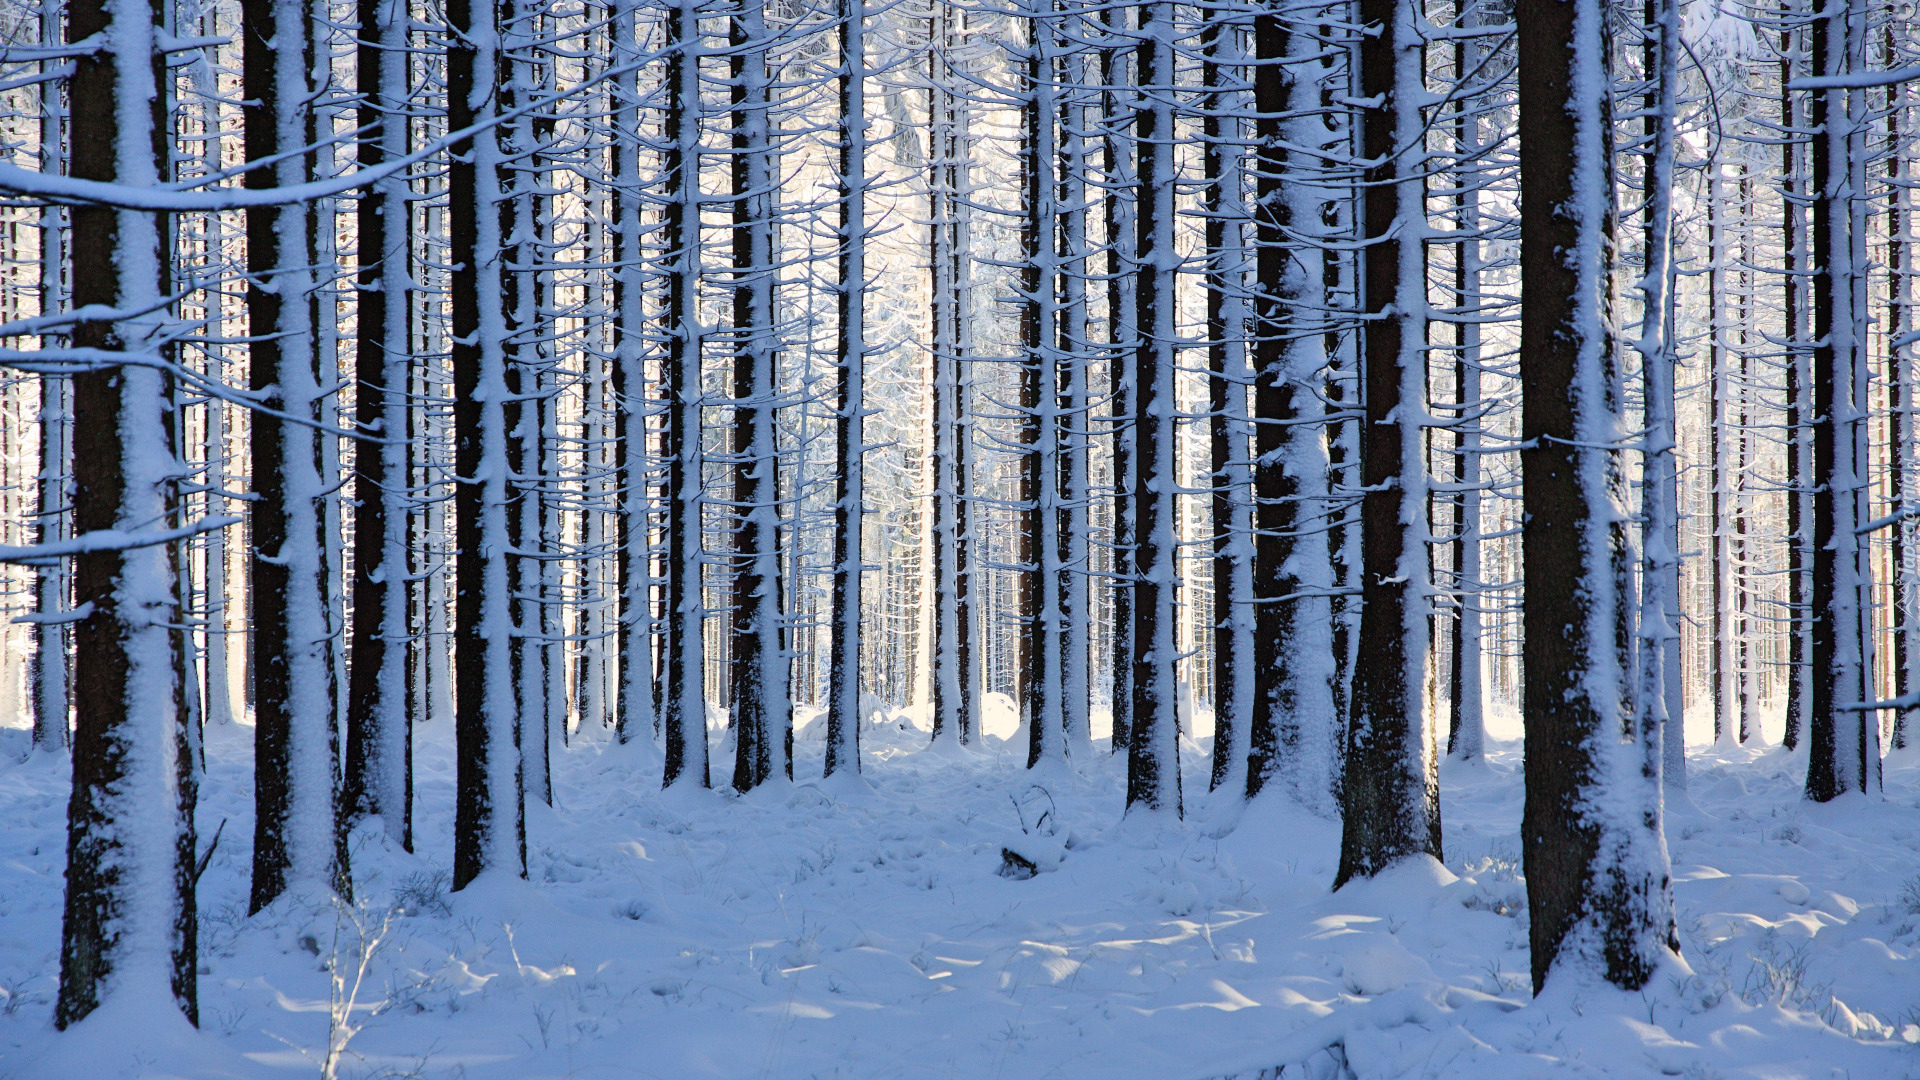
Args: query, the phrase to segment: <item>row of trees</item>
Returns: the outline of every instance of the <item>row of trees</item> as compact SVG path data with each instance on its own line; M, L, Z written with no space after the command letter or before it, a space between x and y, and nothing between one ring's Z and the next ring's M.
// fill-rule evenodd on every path
M826 776L858 774L863 689L922 688L936 741L975 742L990 686L1015 700L1032 769L1088 758L1103 704L1133 813L1182 813L1180 716L1196 696L1214 710L1210 787L1238 799L1277 787L1344 820L1338 884L1441 850L1437 755L1482 753L1488 672L1524 671L1527 871L1536 987L1562 962L1637 989L1676 945L1661 824L1662 786L1683 781L1684 620L1689 439L1708 438L1714 693L1740 686L1730 617L1780 628L1789 741L1807 743L1809 797L1877 791L1883 714L1912 708L1908 315L1909 11L1862 4L1750 16L1779 41L1770 97L1715 80L1759 55L1741 34L1684 31L1677 0L1325 4L900 6L451 0L438 15L396 0L215 4L70 2L35 13L39 45L9 47L15 149L0 186L35 215L35 307L3 328L39 402L36 536L0 554L35 573L35 744L74 755L60 1025L119 995L170 996L194 1016L195 799L206 724L233 719L229 608L245 597L243 687L256 738L252 906L352 889L346 836L365 821L410 846L413 726L450 715L458 748L453 885L525 873L526 801L551 799L552 748L610 721L619 744L659 750L664 785L711 786L709 717L732 729L720 780L741 791L793 774L795 709L824 703ZM1783 517L1784 597L1762 594L1744 530ZM1769 205L1728 145L1784 154ZM1682 399L1681 376L1703 357L1709 393ZM1880 659L1876 606L1894 612L1891 659ZM1513 658L1486 624L1518 619Z

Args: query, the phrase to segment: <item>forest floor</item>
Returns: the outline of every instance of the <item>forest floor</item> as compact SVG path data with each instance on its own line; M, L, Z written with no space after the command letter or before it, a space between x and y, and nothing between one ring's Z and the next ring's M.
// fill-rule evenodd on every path
M1920 759L1889 760L1884 798L1811 806L1799 797L1804 758L1779 750L1693 748L1690 798L1668 816L1685 971L1667 971L1638 995L1568 984L1530 998L1524 885L1519 876L1520 744L1498 741L1485 763L1443 767L1446 864L1416 865L1331 893L1340 828L1274 795L1241 812L1206 795L1204 744L1186 744L1188 821L1122 821L1124 768L1097 743L1094 762L1037 776L1023 769L1024 746L989 738L983 751L932 751L904 713L864 728L865 784L820 784L819 725L802 732L794 785L663 798L650 755L588 738L555 755L556 807L529 815L529 882L486 882L449 896L453 761L447 724L422 726L417 742L416 854L404 854L369 832L355 838L358 907L285 901L250 919L245 914L251 833L251 728L212 730L199 818L202 841L227 823L201 890L201 1033L125 1014L57 1036L50 1025L57 982L67 781L64 764L45 757L20 764L26 733L0 728L0 1077L40 1080L121 1075L272 1078L318 1075L334 1018L362 1026L341 1057L342 1077L502 1078L894 1078L1153 1080L1448 1077L1920 1078ZM330 1004L328 961L351 973L362 957L356 924L386 930L351 1013ZM1009 847L1041 870L1029 879L1001 876Z

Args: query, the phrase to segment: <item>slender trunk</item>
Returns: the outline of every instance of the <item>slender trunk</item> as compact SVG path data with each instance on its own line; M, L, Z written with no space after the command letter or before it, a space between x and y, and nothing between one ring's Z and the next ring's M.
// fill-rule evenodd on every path
M1657 767L1651 770L1630 701L1632 616L1623 505L1626 485L1618 439L1626 427L1614 351L1609 337L1613 206L1609 47L1602 0L1521 0L1517 8L1521 203L1521 287L1527 299L1521 330L1524 613L1525 803L1522 826L1535 992L1557 966L1598 974L1627 991L1643 987L1677 946L1661 817Z
M1802 181L1799 169L1803 139L1793 134L1796 129L1795 92L1787 88L1797 72L1798 34L1792 27L1781 31L1781 125L1786 134L1781 141L1781 241L1786 273L1783 281L1782 334L1786 347L1784 400L1787 532L1788 640L1784 744L1789 750L1799 747L1808 712L1811 687L1807 665L1810 652L1810 537L1806 526L1811 517L1810 493L1805 489L1810 467L1810 441L1804 433L1803 404L1806 351L1803 346L1806 256ZM1789 0L1782 13L1789 20L1797 19L1797 0Z
M864 0L840 0L839 151L839 252L836 323L837 392L835 430L837 456L828 735L824 771L828 777L844 768L859 773L859 707L862 594L862 537L864 502L865 253L868 236L866 217L865 25L867 16Z
M355 548L344 808L348 828L365 815L379 816L390 837L411 851L411 711L406 684L408 626L410 441L407 423L411 334L410 205L405 177L396 175L371 184L358 203L357 222L360 257L357 312L356 419L360 432L375 440L359 443L355 456ZM371 131L358 145L358 166L367 170L408 153L408 13L404 0L359 0L360 39L357 66L361 126Z
M1059 257L1055 234L1059 212L1056 167L1060 155L1056 122L1060 107L1057 30L1053 12L1035 5L1024 16L1029 35L1024 60L1022 173L1024 200L1020 296L1022 348L1019 407L1022 454L1016 551L1016 697L1029 733L1027 765L1030 769L1045 760L1064 760L1066 751L1061 692L1059 580L1059 434L1056 387L1060 365Z
M731 706L737 741L733 781L737 791L748 791L778 773L791 777L789 663L784 649L775 419L778 387L775 293L777 255L774 250L775 174L767 29L761 0L745 0L733 18L731 34L733 90L733 280L732 284L734 429L733 498L734 561Z
M1211 500L1215 732L1209 786L1243 796L1247 781L1247 742L1257 669L1263 664L1254 647L1254 582L1248 394L1253 378L1249 359L1245 294L1247 268L1243 117L1251 103L1247 87L1242 24L1236 16L1213 14L1203 33L1203 84L1208 90L1203 128L1206 186L1207 316Z
M1420 35L1420 8L1411 0L1362 0L1361 20L1385 29L1360 43L1361 93L1384 102L1364 115L1363 155L1370 164L1362 202L1365 237L1364 434L1361 441L1362 590L1359 649L1367 662L1356 667L1351 695L1342 802L1343 838L1336 887L1356 877L1370 877L1408 855L1442 856L1436 740L1430 713L1431 645L1425 449L1427 311L1426 294L1423 130L1424 51Z
M68 749L71 679L68 658L69 630L64 618L68 605L73 567L64 559L34 568L35 643L31 669L33 729L32 744L37 751L64 752ZM41 544L58 542L70 536L72 383L68 377L49 375L40 379L39 460L35 538ZM39 209L40 272L38 309L44 314L61 310L64 304L66 220L65 208L50 204ZM65 116L60 83L47 81L38 88L40 172L50 176L62 173ZM44 2L40 18L40 42L56 47L61 39L62 5ZM51 334L42 338L42 348L57 347L59 339ZM57 66L55 61L42 61L43 74ZM209 596L210 616L224 608L214 608ZM221 405L214 401L209 411L217 412ZM215 639L224 648L225 637Z
M655 671L653 637L649 470L647 450L648 414L645 374L645 309L648 272L644 261L648 229L641 212L646 204L640 172L640 92L637 74L620 77L611 93L613 108L612 228L614 245L612 394L614 401L613 469L618 500L615 565L618 600L617 637L620 668L617 732L621 742L654 738L659 720L654 705ZM632 0L616 0L612 10L613 64L631 63L638 54L638 5Z
M331 888L345 895L349 887L344 836L336 830L340 784L324 506L334 482L322 470L324 456L313 424L332 421L325 413L329 359L319 354L318 213L310 202L251 208L246 214L251 387L292 423L262 410L252 416L252 590L256 814L250 911L257 912L287 891L306 896ZM294 186L314 179L311 148L319 132L308 79L316 61L308 10L299 0L248 0L244 5L245 152L249 161L280 160L245 174L251 191Z
M73 571L77 608L86 612L74 626L73 765L56 1026L64 1029L117 998L145 1011L168 999L197 1024L197 947L193 868L197 782L181 723L170 625L176 622L173 564L165 544L120 551L93 551L74 556ZM166 182L165 61L159 42L161 7L74 0L67 5L67 43L104 42L105 47L78 57L67 86L73 114L90 118L95 137L75 140L69 171L74 178L150 189ZM175 447L168 420L169 379L153 366L84 371L73 376L73 532L146 529L170 516ZM71 332L74 347L147 354L166 349L169 281L162 240L167 227L162 215L84 204L71 209L72 307L142 313L116 322L81 320Z
M1859 707L1870 698L1869 585L1857 528L1865 519L1866 342L1862 331L1865 270L1859 249L1863 242L1864 190L1858 91L1837 89L1812 92L1808 127L1816 133L1812 147L1812 482L1811 680L1807 798L1825 802L1849 791L1879 793L1879 729L1876 715ZM1811 21L1811 70L1816 77L1845 75L1858 51L1862 13L1845 6L1832 6Z
M448 179L450 234L455 518L456 785L453 886L458 890L486 872L525 877L525 825L520 717L517 704L514 624L517 568L510 523L513 427L519 372L509 367L517 306L508 259L513 206L508 154L517 141L511 126L488 128L452 147ZM457 131L514 106L502 40L514 15L513 0L450 0L447 70L448 126Z
M1177 610L1178 574L1177 505L1178 500L1176 367L1178 362L1177 287L1181 258L1177 248L1174 4L1164 0L1140 6L1141 24L1136 51L1134 140L1138 165L1136 253L1137 344L1133 363L1135 473L1133 495L1134 547L1128 570L1134 593L1132 709L1128 766L1127 807L1181 815L1182 805L1178 753Z
M1102 108L1102 178L1107 190L1103 205L1106 247L1107 311L1112 429L1111 466L1114 489L1111 544L1113 633L1111 646L1112 680L1110 692L1111 750L1117 754L1131 745L1133 724L1136 587L1132 576L1136 527L1133 499L1136 482L1136 394L1131 360L1137 349L1135 230L1135 172L1129 144L1128 120L1137 121L1128 87L1131 65L1124 45L1128 7L1112 4L1101 11L1104 33L1101 52Z
M677 0L665 15L665 83L662 253L667 294L661 334L665 341L666 455L667 651L663 725L665 744L664 787L680 783L710 787L705 714L704 578L704 484L701 283L700 113L702 104L699 67L703 49L700 0Z
M1479 202L1481 178L1471 174L1456 174L1456 228L1463 234L1456 247L1454 292L1456 303L1454 384L1457 408L1453 433L1457 495L1452 558L1457 609L1452 626L1448 754L1464 761L1481 759L1485 751L1485 711L1481 530L1482 526L1480 440L1482 428L1481 382L1482 252L1478 234L1482 226ZM1464 164L1480 153L1480 123L1463 100L1454 123L1455 152ZM1454 71L1458 79L1479 56L1464 39L1454 45Z
M1646 0L1642 73L1648 83L1643 122L1643 256L1639 334L1635 344L1643 366L1645 434L1643 481L1642 590L1638 624L1640 637L1637 736L1647 754L1642 766L1672 791L1685 788L1684 699L1680 686L1679 531L1675 379L1676 359L1669 316L1673 275L1673 186L1678 78L1679 20L1677 0Z
M1092 748L1089 724L1092 638L1090 591L1089 369L1092 355L1088 333L1087 254L1087 53L1081 49L1063 56L1060 114L1061 166L1058 193L1059 225L1057 236L1060 283L1057 389L1057 443L1060 462L1056 483L1061 505L1056 514L1057 570L1051 586L1057 594L1061 680L1061 710L1067 756L1086 761Z

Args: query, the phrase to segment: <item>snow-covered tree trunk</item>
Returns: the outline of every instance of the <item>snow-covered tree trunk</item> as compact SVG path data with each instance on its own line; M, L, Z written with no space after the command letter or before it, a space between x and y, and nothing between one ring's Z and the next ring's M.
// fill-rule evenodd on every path
M33 723L31 744L37 751L64 752L68 749L71 679L68 657L69 631L65 618L71 586L71 564L63 558L34 568L34 645L30 673ZM56 543L70 536L72 383L66 375L44 375L40 381L39 442L35 538L40 544ZM39 209L39 309L42 314L60 311L65 302L66 210L50 203ZM39 168L46 175L60 175L64 159L65 117L62 88L58 82L43 83L38 90ZM54 47L61 41L63 5L47 1L40 12L39 41ZM55 348L61 337L50 333L42 337L42 348ZM39 66L47 74L58 64L50 59Z
M484 874L525 875L525 823L519 706L515 699L514 553L509 524L511 485L509 409L517 405L509 364L516 311L507 287L509 229L513 222L512 182L507 154L513 136L490 126L451 146L448 187L451 276L451 361L453 376L455 555L456 780L453 887L458 890ZM445 6L448 25L447 90L449 130L459 131L500 114L514 105L503 39L515 0L452 0Z
M1809 114L1812 166L1811 284L1813 316L1811 362L1812 538L1809 752L1806 795L1823 802L1848 792L1878 793L1880 751L1877 715L1860 707L1872 697L1870 577L1858 528L1866 522L1868 397L1864 246L1865 165L1861 91L1830 86L1812 91ZM1832 5L1814 16L1810 28L1810 69L1813 79L1833 79L1850 74L1860 53L1865 13L1849 5Z
M315 423L331 423L332 357L320 355L319 222L316 208L306 200L247 210L248 309L251 387L271 411L256 410L252 418L251 588L255 733L255 826L250 910L257 912L285 893L314 897L331 888L346 896L349 887L344 836L335 829L341 792L328 554L323 508L336 482L321 470L324 457ZM309 148L319 136L311 77L320 62L309 11L301 0L246 0L242 7L246 158L269 163L245 173L249 191L291 187L313 180Z
M702 107L700 69L703 48L701 0L677 0L665 13L662 224L661 241L666 298L661 334L665 340L664 395L667 410L665 514L667 529L666 679L663 722L665 746L664 785L710 786L705 714L704 575L704 453L702 441L702 356L705 333L700 304L702 195L700 185Z
M1480 178L1464 171L1480 155L1482 134L1476 103L1463 100L1453 121L1453 139L1457 163L1453 178L1455 227L1462 234L1455 247L1454 294L1459 313L1454 329L1454 386L1456 405L1453 433L1456 496L1452 562L1457 611L1452 624L1448 754L1466 762L1481 758L1485 751L1484 612L1482 549L1482 469L1480 445L1484 422L1481 397L1482 347L1481 319L1483 305ZM1455 41L1453 71L1458 80L1484 55L1468 39ZM1471 24L1468 18L1456 18L1455 29L1465 31Z
M1101 73L1103 220L1106 250L1105 265L1111 435L1110 466L1113 485L1111 552L1112 619L1110 708L1112 752L1121 752L1130 746L1133 723L1136 589L1132 575L1136 525L1133 501L1137 469L1136 433L1137 395L1133 380L1138 320L1135 284L1136 217L1135 190L1137 182L1130 127L1138 121L1131 90L1133 60L1126 47L1129 7L1117 4L1102 8Z
M1365 250L1362 469L1362 591L1359 650L1365 660L1354 672L1342 793L1343 838L1336 887L1356 877L1370 877L1407 855L1441 856L1436 734L1431 715L1431 604L1425 441L1427 345L1424 74L1421 9L1413 0L1362 0L1361 21L1382 28L1359 45L1361 94L1380 103L1366 110L1362 135L1367 185L1362 196Z
M828 729L824 774L829 777L844 769L859 773L859 711L863 553L865 414L867 194L866 159L868 148L864 102L866 79L866 9L864 0L839 0L839 207L836 297L836 367L835 438L838 466L835 478L835 494Z
M524 793L544 803L551 799L547 735L545 651L539 636L545 604L539 590L542 560L537 559L543 491L540 380L550 360L540 315L542 288L551 277L540 265L545 176L541 128L551 123L536 112L508 120L497 128L504 161L501 176L512 189L503 210L502 291L509 333L505 341L507 403L503 411L507 430L509 583L512 606L509 622L512 636L511 665ZM541 65L533 54L542 31L540 10L527 0L514 0L501 11L500 74L497 108L505 112L531 100L539 92Z
M1088 144L1088 52L1076 49L1063 58L1060 115L1061 159L1059 193L1058 265L1061 273L1058 350L1062 359L1057 385L1060 508L1057 513L1058 569L1052 587L1057 590L1062 710L1067 756L1086 761L1091 749L1090 713L1092 622L1090 591L1090 340L1088 334Z
M1810 640L1811 496L1806 482L1811 469L1811 440L1803 433L1807 354L1804 344L1807 305L1805 214L1805 185L1801 167L1805 138L1783 137L1780 141L1781 246L1785 272L1783 291L1781 334L1785 346L1784 423L1786 428L1785 477L1788 640L1783 744L1790 750L1800 746L1810 706L1811 684L1808 668ZM1800 66L1798 0L1786 0L1781 13L1788 24L1780 33L1780 121L1783 131L1796 132L1798 93L1789 88Z
M1915 501L1915 486L1911 474L1915 444L1912 319L1912 182L1909 163L1913 99L1910 83L1903 82L1887 92L1887 273L1886 322L1892 415L1889 419L1889 461L1892 512L1901 513ZM1892 576L1891 647L1895 698L1905 701L1920 683L1920 578L1914 567L1914 526L1908 519L1891 526L1890 547ZM1903 705L1895 711L1891 748L1902 749L1912 743L1915 705ZM1898 69L1902 56L1894 22L1884 27L1883 54L1885 68ZM1902 28L1910 31L1914 24L1907 20Z
M1141 22L1136 50L1134 140L1137 161L1136 304L1138 338L1133 363L1135 475L1131 509L1134 519L1133 552L1125 570L1133 585L1133 714L1130 718L1127 807L1180 815L1182 808L1178 735L1178 557L1177 502L1179 494L1176 376L1179 346L1177 281L1183 258L1177 248L1176 63L1175 4L1159 0L1140 6Z
M1059 154L1057 122L1061 105L1057 14L1036 0L1022 13L1028 36L1021 59L1023 132L1020 164L1024 201L1021 231L1020 302L1021 357L1019 398L1021 467L1016 558L1018 703L1029 732L1027 767L1065 759L1059 604L1059 423L1056 385L1061 363L1059 348L1059 251L1056 237L1059 209L1056 170Z
M618 595L618 646L620 669L617 732L621 742L655 738L659 722L654 703L656 679L653 633L648 430L649 403L646 381L646 310L648 270L643 260L649 229L642 212L646 204L640 173L640 87L637 73L618 77L612 90L612 229L616 270L612 273L614 430L613 447L615 483L619 496L615 561ZM617 0L612 6L612 64L632 64L638 56L638 5L631 0Z
M789 661L784 648L776 419L778 398L775 223L776 169L769 64L769 35L761 0L744 0L732 17L732 274L733 424L732 513L733 520L732 719L737 733L733 786L744 793L777 774L790 776L791 703L789 697Z
M972 744L976 735L975 696L977 684L973 653L967 506L966 352L965 249L962 223L966 142L963 107L954 88L958 13L941 0L934 0L929 21L929 106L928 221L932 385L930 411L932 441L929 557L933 587L934 640L930 666L934 740L950 733L962 745Z
M1294 32L1281 14L1264 7L1255 13L1255 292L1252 307L1254 449L1253 652L1257 658L1248 731L1247 794L1258 796L1275 777L1284 777L1294 797L1313 810L1331 812L1339 784L1344 722L1336 707L1337 664L1331 592L1336 581L1331 557L1328 432L1322 395L1330 395L1325 328L1331 323L1327 249L1330 192L1323 183L1333 157L1346 151L1342 130L1303 103L1318 101L1330 74L1317 33Z
M1638 629L1639 637L1638 736L1648 756L1643 767L1653 771L1669 791L1685 787L1684 698L1681 670L1680 550L1675 372L1676 357L1672 339L1673 207L1680 29L1677 0L1648 0L1645 7L1642 77L1647 82L1642 129L1643 249L1640 323L1634 347L1639 351L1644 383L1642 574Z
M171 626L176 623L173 565L166 544L93 551L74 556L74 725L59 989L53 1020L63 1030L102 1007L123 1006L142 1018L169 1000L197 1024L194 870L196 780L181 719ZM156 150L166 117L157 6L73 0L67 6L67 43L91 42L99 47L77 58L67 85L72 115L88 117L93 137L74 140L68 173L75 178L151 190L170 178ZM169 518L176 450L168 424L169 377L149 363L82 371L73 376L73 522L75 535L114 529L135 534ZM166 350L168 267L161 243L167 227L161 214L90 204L71 209L72 308L129 313L114 321L88 319L74 324L69 341L76 348L153 356Z
M1578 978L1597 975L1628 991L1644 986L1677 945L1655 767L1652 771L1633 714L1630 644L1632 618L1621 442L1628 434L1609 329L1614 214L1608 40L1603 0L1521 0L1516 10L1521 187L1521 289L1526 298L1521 327L1524 629L1525 805L1522 824L1534 987L1539 990L1554 969Z
M359 267L356 316L356 422L363 437L355 453L355 548L344 808L349 824L365 816L378 816L391 838L411 851L412 717L406 683L408 624L410 478L412 440L408 437L409 375L412 353L411 211L405 175L393 175L371 184L357 204ZM369 132L358 144L359 167L374 168L408 153L408 9L406 0L360 0L357 70L361 126Z
M1250 212L1245 201L1245 117L1253 103L1245 67L1243 17L1234 12L1212 12L1203 31L1203 84L1207 91L1203 121L1206 222L1205 226L1210 446L1215 730L1209 786L1243 796L1247 781L1247 748L1257 669L1264 663L1254 648L1252 472L1248 394L1254 380L1250 363L1246 295L1249 260L1246 231Z

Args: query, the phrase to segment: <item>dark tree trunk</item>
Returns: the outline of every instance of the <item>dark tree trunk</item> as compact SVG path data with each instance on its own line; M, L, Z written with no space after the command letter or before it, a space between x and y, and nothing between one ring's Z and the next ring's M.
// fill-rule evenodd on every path
M1124 44L1129 8L1112 4L1101 11L1105 37L1101 51L1102 101L1102 173L1107 192L1103 207L1106 245L1107 310L1112 431L1111 465L1114 488L1111 546L1113 603L1112 678L1110 701L1112 752L1121 752L1131 745L1134 703L1135 607L1136 595L1132 573L1136 533L1133 501L1137 454L1135 445L1136 395L1132 367L1137 332L1136 293L1133 286L1136 216L1133 167L1127 129L1132 116L1125 93L1129 63Z
M333 888L345 895L349 887L344 833L335 828L341 796L330 602L321 503L332 483L321 472L321 448L314 428L258 410L252 417L252 628L255 733L256 813L250 910L256 912L287 891ZM321 311L312 270L319 258L316 212L310 202L251 208L246 212L250 381L276 411L314 423L321 419L325 384L318 347ZM245 148L249 162L284 156L277 163L246 172L248 190L293 186L313 179L313 154L298 152L316 141L317 125L307 78L315 59L308 10L292 0L246 0L242 8Z
M1365 415L1361 445L1362 591L1359 650L1366 662L1354 669L1342 801L1343 838L1336 887L1355 877L1370 877L1407 855L1442 856L1436 745L1430 714L1431 636L1424 432L1426 369L1424 158L1410 148L1422 145L1423 49L1406 0L1361 0L1361 22L1383 28L1360 43L1360 92L1383 103L1365 111L1362 155L1370 161L1363 200L1365 334L1362 365Z
M73 558L75 600L88 613L75 623L73 778L67 813L67 857L56 1026L65 1030L114 996L166 989L189 1021L197 1024L197 948L194 882L196 779L181 715L170 623L176 623L173 565L165 544L123 551L90 551ZM67 5L67 42L107 40L115 45L79 56L67 87L73 114L90 118L92 136L74 140L69 173L75 178L150 188L167 179L165 57L158 45L162 8L75 0ZM149 366L84 371L73 376L74 532L149 528L171 514L174 452L167 377ZM161 245L167 226L160 215L83 204L71 210L72 305L147 313L121 322L79 321L70 335L73 347L147 352L163 341L168 272Z
M361 433L380 442L363 441L356 447L353 604L343 825L349 829L363 816L380 816L390 836L411 851L412 711L406 684L408 621L410 476L412 443L408 429L412 312L408 187L403 178L390 178L371 185L359 200L357 222L361 259L357 290L356 423ZM356 67L361 101L359 123L371 132L358 143L358 166L369 170L408 151L407 10L404 0L359 0L361 34Z
M840 0L839 150L839 250L836 307L836 460L828 734L823 774L830 776L843 770L859 773L859 708L862 594L862 534L864 507L865 246L868 238L866 218L865 21L865 0Z
M1816 133L1812 147L1811 289L1812 293L1812 469L1811 680L1807 798L1824 802L1850 791L1879 792L1879 731L1877 714L1859 708L1871 695L1870 584L1858 527L1865 521L1867 396L1863 250L1864 209L1855 194L1865 190L1856 91L1832 89L1812 93L1808 128ZM1861 13L1845 6L1831 6L1812 20L1810 71L1816 77L1843 76L1857 50Z
M1521 337L1524 613L1525 802L1522 825L1535 991L1557 965L1577 966L1630 991L1644 986L1677 944L1661 826L1657 761L1649 776L1629 697L1632 623L1625 523L1614 509L1626 499L1617 433L1626 427L1608 325L1613 220L1609 100L1582 89L1607 83L1607 41L1601 0L1521 0L1517 9L1523 314Z
M509 291L506 243L513 212L504 148L512 137L492 127L452 147L448 179L451 271L451 363L454 383L455 535L456 784L453 886L458 890L486 872L525 876L525 825L521 744L512 635L515 565L509 520L510 444L514 442L508 409L518 375L509 368L509 348L516 309ZM512 106L501 37L512 14L511 0L450 0L446 12L450 30L447 65L448 126L458 131ZM481 110L476 112L475 90L484 87Z
M1178 491L1175 374L1178 356L1177 303L1175 110L1172 103L1175 68L1174 4L1161 0L1142 6L1135 70L1137 93L1134 129L1138 167L1136 252L1137 341L1132 376L1137 408L1134 418L1133 558L1127 570L1134 588L1133 678L1127 806L1181 815L1182 805L1178 749L1177 622L1178 556L1177 503Z
M702 442L702 326L699 299L701 264L700 118L702 101L698 64L693 54L702 44L699 0L677 0L665 16L665 91L669 103L663 118L663 256L667 298L661 324L665 343L666 453L667 597L664 787L684 783L710 787L705 708L703 477L705 460Z

